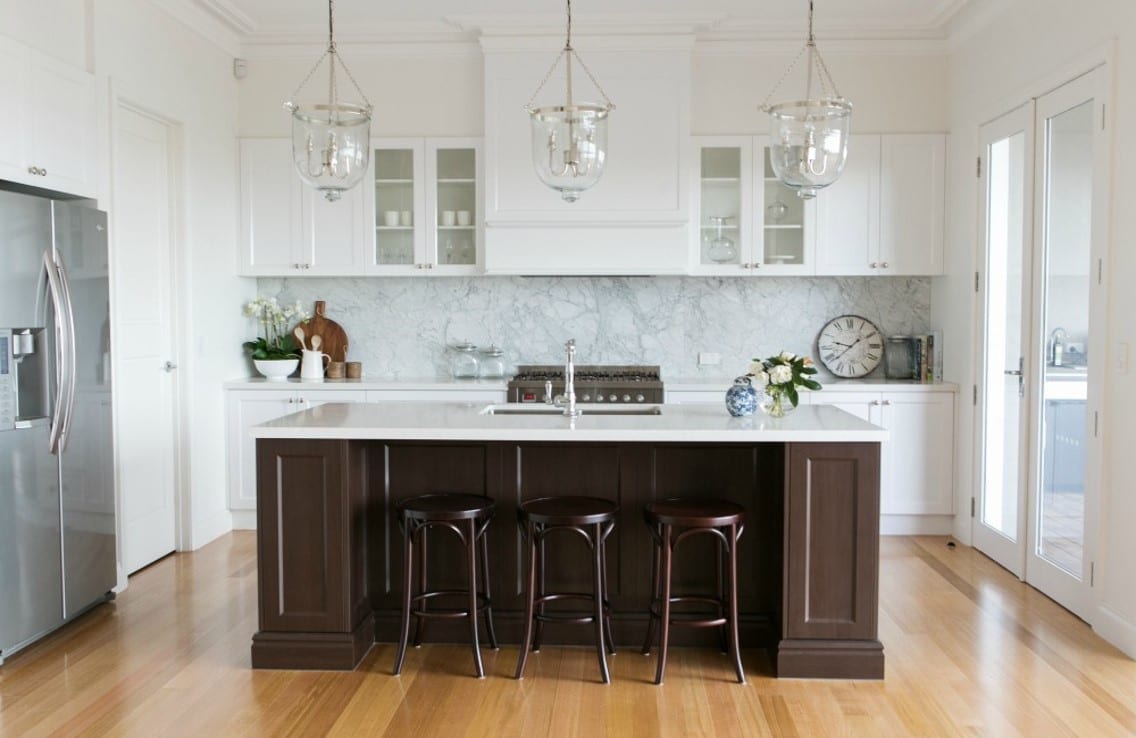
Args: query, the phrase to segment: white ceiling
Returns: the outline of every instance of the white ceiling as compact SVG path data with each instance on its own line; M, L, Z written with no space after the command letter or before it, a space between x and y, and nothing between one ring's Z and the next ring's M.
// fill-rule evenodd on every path
M668 27L699 32L738 32L770 36L803 35L807 14L807 0L574 0L573 15L581 30L632 26L631 30ZM395 31L444 32L516 28L549 30L563 26L563 0L337 0L335 7L337 36L387 35ZM971 0L816 0L816 28L819 36L945 38L949 23ZM247 41L266 36L316 36L326 32L327 0L193 0L197 4L227 24Z

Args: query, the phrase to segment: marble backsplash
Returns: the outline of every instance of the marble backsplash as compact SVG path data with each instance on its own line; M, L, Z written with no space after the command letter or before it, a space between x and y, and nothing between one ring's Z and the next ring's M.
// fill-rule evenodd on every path
M925 332L929 327L931 283L927 278L877 277L817 278L796 277L739 279L691 277L599 278L569 277L389 278L319 278L258 280L259 292L284 302L326 300L328 317L342 324L350 340L350 359L362 361L365 377L398 379L448 375L451 355L446 346L465 340L483 346L494 343L505 349L507 363L562 363L564 341L576 338L579 364L660 364L664 378L728 377L744 372L751 358L784 350L816 356L816 336L827 319L849 312L871 319L886 335ZM698 352L721 353L721 366L698 367Z

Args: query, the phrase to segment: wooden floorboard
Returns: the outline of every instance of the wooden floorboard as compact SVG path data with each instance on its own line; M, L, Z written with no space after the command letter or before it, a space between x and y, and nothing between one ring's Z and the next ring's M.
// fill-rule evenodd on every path
M611 661L613 684L600 685L594 650L548 647L530 657L525 680L513 681L517 647L484 652L487 679L473 679L469 649L459 645L429 645L409 651L402 677L389 676L394 646L378 644L353 673L251 670L248 645L256 626L255 534L237 531L194 553L171 556L132 577L126 593L0 666L0 736L304 736L766 736L780 738L822 736L1022 736L1136 736L1136 664L1102 641L1082 622L981 555L965 547L948 548L942 537L887 537L881 547L880 635L887 658L887 678L880 682L775 680L767 653L755 650L743 653L749 684L736 685L728 659L712 650L672 649L665 685L653 686L654 660L624 648Z

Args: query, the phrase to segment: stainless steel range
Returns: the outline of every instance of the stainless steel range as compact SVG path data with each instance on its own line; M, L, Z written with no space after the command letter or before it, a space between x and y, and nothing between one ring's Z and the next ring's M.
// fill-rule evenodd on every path
M582 365L575 367L575 391L578 401L584 403L662 403L664 399L664 389L659 366ZM508 384L508 398L510 402L541 403L546 402L546 383L551 381L552 397L564 393L565 383L564 365L520 365L517 373Z

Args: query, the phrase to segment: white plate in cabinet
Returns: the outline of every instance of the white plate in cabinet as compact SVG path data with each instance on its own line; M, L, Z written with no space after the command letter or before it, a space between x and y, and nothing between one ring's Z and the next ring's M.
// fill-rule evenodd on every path
M948 515L954 512L954 393L938 391L918 392L850 392L825 390L812 395L812 403L836 406L860 418L889 430L890 436L881 448L881 513L885 515Z
M227 430L229 505L231 510L256 510L256 452L255 440L250 434L250 429L255 425L330 402L364 402L367 392L360 390L323 390L306 388L302 390L231 390L227 392ZM252 527L254 520L234 522L241 527Z

